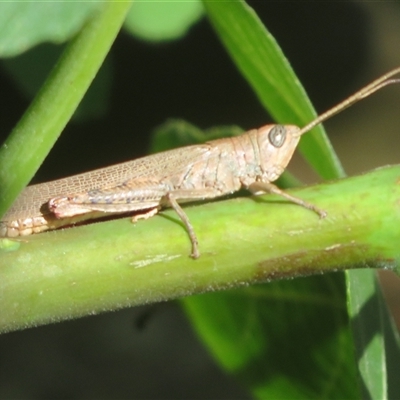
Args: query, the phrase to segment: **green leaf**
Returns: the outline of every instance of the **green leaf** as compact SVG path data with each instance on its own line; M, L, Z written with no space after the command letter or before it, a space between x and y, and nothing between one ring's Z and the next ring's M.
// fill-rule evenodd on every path
M395 398L400 392L400 386L397 374L389 373L388 368L398 372L400 361L400 344L398 331L390 317L384 300L381 293L378 279L375 271L366 270L346 271L348 286L348 290L352 292L348 299L348 308L355 337L356 357L360 372L360 385L363 390L362 398L381 399ZM392 361L388 364L387 359L388 355Z
M188 1L182 0L173 1L167 0L154 1L148 0L134 3L127 17L124 27L134 35L142 39L150 41L168 41L178 39L185 35L191 26L203 16L204 10L201 1L195 0Z
M11 57L22 53L38 44L45 42L50 42L58 44L66 41L78 32L91 15L103 6L103 2L94 0L82 2L67 1L61 2L38 2L34 1L14 2L0 2L0 57Z
M227 50L237 66L260 99L261 103L265 106L278 122L285 124L295 124L299 126L303 126L315 118L316 114L304 90L283 53L273 37L267 30L253 10L241 0L232 2L204 1L204 5L211 22ZM328 179L344 176L343 170L321 126L319 126L303 137L298 148L308 161L323 178Z
M249 388L257 398L266 399L358 398L357 388L354 384L356 374L353 359L352 341L347 328L346 310L342 307L341 292L338 287L344 288L343 276L332 275L324 278L318 277L300 279L296 287L289 281L271 282L267 284L229 292L190 297L182 302L194 322L196 328L215 356L225 368Z

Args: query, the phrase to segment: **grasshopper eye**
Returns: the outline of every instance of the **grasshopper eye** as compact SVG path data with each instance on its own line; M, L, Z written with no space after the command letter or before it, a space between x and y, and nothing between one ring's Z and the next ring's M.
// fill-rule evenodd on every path
M282 125L275 125L270 131L268 135L270 143L276 148L280 148L283 144L285 140L286 136L286 128Z

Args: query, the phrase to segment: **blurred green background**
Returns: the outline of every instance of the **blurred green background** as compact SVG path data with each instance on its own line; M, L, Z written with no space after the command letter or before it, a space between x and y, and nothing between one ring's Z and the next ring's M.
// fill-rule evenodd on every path
M176 303L144 307L7 334L0 336L0 398L95 398L99 399L134 398L185 399L190 398L242 399L250 397L218 368L198 342ZM205 18L192 27L184 38L176 41L149 43L121 32L108 58L104 73L108 75L110 95L105 96L102 110L93 112L97 117L70 123L35 178L36 183L131 159L146 154L151 131L168 118L183 118L202 128L235 124L247 130L271 121L246 83L230 61ZM322 112L376 77L400 64L398 41L400 33L400 8L397 3L303 3L265 2L249 1L283 49L318 110ZM400 88L386 89L328 122L326 128L348 174L352 175L384 165L399 162L400 135L398 131ZM3 140L30 103L4 67L0 66L0 134ZM400 299L399 279L386 272L381 278L385 280L386 294L399 309ZM291 167L307 183L316 179L299 157L294 157ZM31 70L33 80L38 72Z

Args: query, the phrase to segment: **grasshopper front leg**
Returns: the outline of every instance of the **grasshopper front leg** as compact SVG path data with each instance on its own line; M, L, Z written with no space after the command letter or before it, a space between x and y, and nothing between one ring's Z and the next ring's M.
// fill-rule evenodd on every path
M320 218L325 218L327 215L326 211L320 209L314 205L305 201L302 199L291 195L282 190L271 182L260 182L256 181L249 185L248 189L252 194L257 195L263 193L269 193L276 194L286 199L291 202L301 206L310 210L318 214Z

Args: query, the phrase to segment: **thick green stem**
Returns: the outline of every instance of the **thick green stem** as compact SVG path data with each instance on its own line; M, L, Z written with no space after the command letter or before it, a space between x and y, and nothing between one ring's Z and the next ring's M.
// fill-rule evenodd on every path
M328 217L322 220L310 211L284 201L274 196L235 199L185 208L198 235L202 256L197 260L189 259L190 243L182 225L171 209L158 216L132 225L128 218L31 236L19 241L3 240L3 253L0 259L0 300L2 307L0 318L0 330L7 331L129 306L166 300L202 292L217 290L277 279L359 267L374 267L397 268L400 257L400 166L377 170L362 176L293 191L298 196L327 211Z

